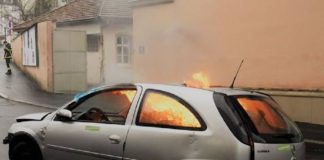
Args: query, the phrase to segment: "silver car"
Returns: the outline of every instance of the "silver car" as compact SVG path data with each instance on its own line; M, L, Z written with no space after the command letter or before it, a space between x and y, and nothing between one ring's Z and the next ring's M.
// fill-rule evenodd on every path
M164 160L191 160L195 159L234 160L303 160L305 156L305 147L301 132L291 120L279 110L278 105L271 97L265 94L251 91L245 91L228 88L201 89L179 86L152 84L123 84L114 86L109 86L93 89L83 94L78 95L70 102L53 113L41 113L28 115L17 118L17 122L10 127L8 136L4 139L4 143L9 144L9 154L10 160L93 160L113 159Z

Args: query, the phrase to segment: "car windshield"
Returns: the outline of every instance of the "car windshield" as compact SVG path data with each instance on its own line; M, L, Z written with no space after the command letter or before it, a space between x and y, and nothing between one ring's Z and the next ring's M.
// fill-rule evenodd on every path
M279 109L278 104L269 98L257 96L239 96L235 98L246 114L251 121L255 129L255 134L260 136L264 138L266 137L279 138L290 138L299 137L300 133L295 124L284 115Z

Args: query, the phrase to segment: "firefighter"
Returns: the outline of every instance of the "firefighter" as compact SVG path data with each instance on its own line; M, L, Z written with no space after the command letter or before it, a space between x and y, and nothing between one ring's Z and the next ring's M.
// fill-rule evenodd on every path
M6 41L4 41L4 58L6 62L7 67L7 71L6 74L9 75L13 72L11 72L10 64L12 57L12 49L10 43L9 43Z

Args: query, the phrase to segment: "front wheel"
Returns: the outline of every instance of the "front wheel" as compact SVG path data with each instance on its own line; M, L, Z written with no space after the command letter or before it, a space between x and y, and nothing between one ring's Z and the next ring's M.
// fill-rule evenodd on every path
M42 157L39 149L37 145L29 141L22 141L15 143L11 148L10 146L9 154L10 160L42 160Z

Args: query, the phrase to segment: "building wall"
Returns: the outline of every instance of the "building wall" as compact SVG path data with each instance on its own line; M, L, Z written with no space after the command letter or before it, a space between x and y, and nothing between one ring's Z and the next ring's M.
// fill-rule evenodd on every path
M39 64L37 67L33 67L27 66L22 65L22 38L23 37L19 36L12 42L13 54L13 60L18 67L23 71L29 75L39 84L41 88L47 91L52 91L53 89L53 68L52 70L53 62L52 40L52 36L53 26L52 22L43 22L38 24L37 28L38 42L38 50Z
M127 64L118 64L117 61L117 54L116 39L118 34L126 34L132 36L132 25L130 24L110 24L102 28L104 29L103 30L104 56L103 66L104 74L104 83L107 84L125 83L129 83L134 81L133 74L133 63Z
M102 58L102 46L100 43L99 51L97 52L87 52L87 82L89 86L94 86L100 84L102 80L101 76L102 72L102 63L103 65ZM101 27L99 23L95 23L97 24L83 24L77 25L63 26L57 27L60 29L74 31L86 31L87 34L97 34L102 35L101 31Z
M282 110L288 115L295 121L324 125L324 92L306 92L286 91L270 91L270 93L273 97L280 105Z
M237 86L261 88L309 89L313 90L324 89L324 72L323 68L324 54L324 32L323 9L324 1L320 0L307 1L301 0L282 0L266 1L252 0L238 1L216 0L176 0L172 3L138 7L134 8L134 63L136 75L136 79L147 82L180 83L187 79L195 72L201 71L209 75L214 85L228 86L232 80L241 60L245 58L245 62L237 79Z

